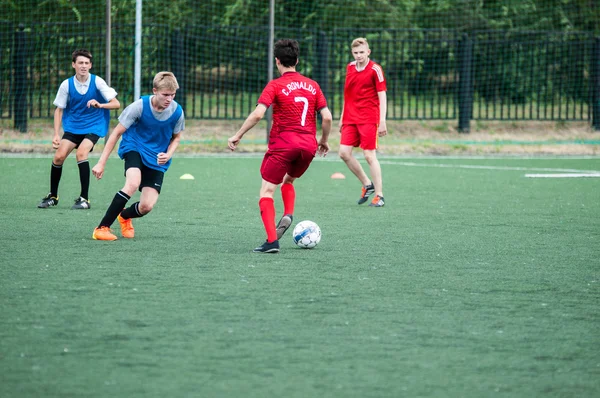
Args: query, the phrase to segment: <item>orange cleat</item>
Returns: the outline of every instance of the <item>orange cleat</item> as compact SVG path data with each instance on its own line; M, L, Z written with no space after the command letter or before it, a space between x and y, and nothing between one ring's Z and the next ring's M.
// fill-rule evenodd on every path
M93 239L95 240L112 241L117 240L117 236L113 234L110 228L105 226L101 227L98 227L94 229L93 235Z
M382 196L376 195L372 201L369 205L371 207L383 207L385 204L384 199Z
M132 224L132 219L126 219L122 218L119 213L117 219L121 227L121 232L123 237L129 239L134 238L135 233L134 228Z
M363 186L361 191L361 195L357 203L360 205L368 201L370 195L374 193L375 189L373 183L371 183L371 184Z

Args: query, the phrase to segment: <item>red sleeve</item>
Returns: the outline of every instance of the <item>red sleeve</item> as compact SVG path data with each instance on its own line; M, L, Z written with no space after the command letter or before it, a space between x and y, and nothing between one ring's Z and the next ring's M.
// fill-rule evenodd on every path
M375 83L375 87L377 92L387 91L386 82L384 74L382 67L378 64L374 64L372 69L373 71Z
M316 107L317 111L319 111L327 107L327 102L325 97L324 94L320 88L319 89L317 94L316 103Z
M275 80L271 80L263 90L257 102L258 104L262 104L269 108L274 101L275 99L276 93Z

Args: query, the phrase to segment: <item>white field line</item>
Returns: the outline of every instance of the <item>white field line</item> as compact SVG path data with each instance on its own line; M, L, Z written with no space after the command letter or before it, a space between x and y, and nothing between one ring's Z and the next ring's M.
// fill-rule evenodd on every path
M475 165L435 163L421 163L401 161L397 161L392 158L380 157L380 164L413 167L453 168L466 169L500 170L505 171L555 172L553 174L526 174L525 177L536 178L598 177L600 177L600 171L596 170L565 169L561 168L546 168L503 166ZM185 158L203 158L238 159L242 158L251 159L261 158L265 153L232 153L210 154L187 154L183 153L175 156ZM0 154L0 157L11 158L51 158L55 155L49 154L15 154L8 153L4 154ZM545 160L558 159L565 159L565 157L524 157L522 158L512 157L505 158L510 160L529 159L541 159ZM336 155L325 158L317 157L314 160L333 162L339 162L343 163ZM499 159L501 158L471 157L462 157L472 159ZM595 159L598 157L584 157L575 158L567 157L569 159ZM461 159L461 157L444 157L447 159ZM98 154L90 154L91 159L100 155ZM431 158L423 157L419 159L426 159L441 158L436 156ZM364 161L363 157L357 156L360 161Z
M475 165L455 164L433 163L398 162L393 161L383 160L380 164L405 166L412 167L425 167L448 168L477 169L511 171L530 171L545 172L568 173L577 173L595 175L600 173L600 171L594 170L565 169L559 168L539 168L525 167L503 166Z
M525 174L525 177L530 178L577 178L596 177L600 178L600 173L563 173L559 174Z

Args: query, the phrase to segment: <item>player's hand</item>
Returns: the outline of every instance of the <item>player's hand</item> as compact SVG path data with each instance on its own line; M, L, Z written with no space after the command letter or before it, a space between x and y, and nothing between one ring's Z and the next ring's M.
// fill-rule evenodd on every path
M379 137L383 137L383 136L387 135L387 129L386 124L385 122L381 122L378 128L378 135Z
M102 165L99 163L98 163L91 170L93 175L99 180L102 178L104 171L104 165Z
M165 153L159 153L157 156L157 163L160 165L166 164L169 161L170 157Z
M239 143L241 139L236 134L228 139L228 148L232 151L234 151Z
M56 135L53 137L52 144L53 149L58 149L60 143L60 139L58 135Z
M330 149L328 142L319 142L318 147L317 154L322 157L325 157L329 151Z
M97 108L101 108L101 105L97 100L93 99L87 102L87 106L88 108L92 107Z

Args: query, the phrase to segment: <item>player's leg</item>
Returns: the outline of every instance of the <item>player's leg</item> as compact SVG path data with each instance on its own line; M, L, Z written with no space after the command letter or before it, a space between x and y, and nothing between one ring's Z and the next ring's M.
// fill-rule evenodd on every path
M384 201L382 189L382 178L381 167L379 162L376 156L376 150L365 150L364 155L366 160L369 165L375 193L375 196L369 206L381 207L384 205Z
M369 206L382 207L384 203L382 185L382 176L381 167L377 157L376 151L378 147L378 126L375 124L364 124L358 126L360 137L361 135L361 146L366 161L369 166L372 182L374 189L375 196Z
M76 157L79 173L81 189L79 197L76 199L72 209L90 209L89 195L90 175L90 167L88 157L99 137L94 134L88 134L82 141L77 148Z
M50 191L48 195L42 199L37 208L48 208L57 205L59 200L58 189L62 174L62 169L64 162L68 156L78 144L64 137L69 135L65 133L55 153L52 163L50 177Z
M276 227L278 241L285 233L290 227L293 221L293 215L295 208L295 202L296 196L295 189L293 184L295 180L303 175L309 167L315 156L313 152L299 149L297 150L288 151L289 155L290 165L288 171L285 175L281 187L281 193L284 206L284 212Z
M99 225L94 231L93 238L99 240L115 240L118 238L111 232L110 228L124 208L131 197L138 189L141 183L142 177L142 162L139 153L135 152L129 152L124 155L125 165L125 175L126 179L125 184L121 190L116 193Z
M282 238L282 237L292 224L293 220L293 216L295 205L295 199L296 195L295 190L293 183L296 178L286 174L284 178L283 182L281 186L281 193L284 206L284 214L276 225L277 237L278 240Z
M351 124L342 126L340 146L338 152L340 158L344 161L351 172L358 178L362 185L361 190L361 195L358 201L358 205L367 201L369 196L373 193L373 186L371 181L364 171L361 164L352 154L353 148L359 146L361 143L361 137L358 129L358 125Z
M261 219L267 236L266 241L260 246L255 248L253 252L270 253L275 253L279 252L279 242L277 238L277 233L275 219L274 193L277 187L283 180L288 168L286 157L280 153L276 152L267 151L260 168L262 179L259 195L259 207Z
M353 147L345 145L340 145L338 153L340 157L346 164L349 169L359 180L363 185L367 185L371 184L371 181L364 171L359 161L354 157L352 153Z
M142 217L150 213L157 202L162 186L164 178L164 172L152 169L142 165L141 174L142 174L140 187L141 191L140 201L122 210L117 219L121 227L122 236L126 238L134 238L135 232L132 222L133 219Z
M275 222L275 209L273 196L277 185L263 179L261 185L259 196L259 206L261 219L267 236L266 241L260 246L254 249L254 252L275 253L279 251L279 243L277 238L277 234Z

